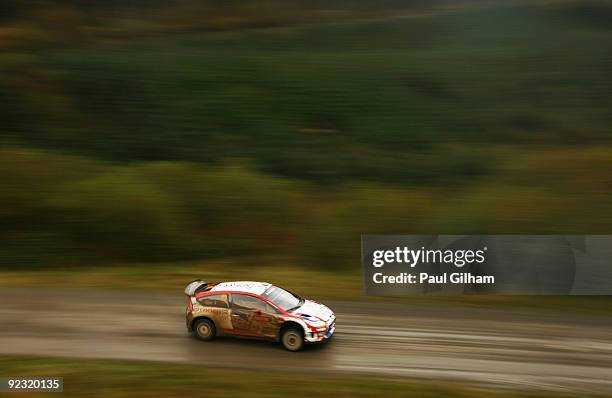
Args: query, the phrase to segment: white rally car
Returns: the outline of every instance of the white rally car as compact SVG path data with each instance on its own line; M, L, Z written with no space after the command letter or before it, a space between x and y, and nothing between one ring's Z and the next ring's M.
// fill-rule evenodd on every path
M329 340L335 331L336 318L334 313L326 306L315 301L302 298L291 292L269 283L248 281L213 283L195 280L186 287L185 294L189 297L187 305L186 322L188 330L201 340L210 340L219 335L256 338L280 341L287 350L296 351L302 349L305 343L320 343Z

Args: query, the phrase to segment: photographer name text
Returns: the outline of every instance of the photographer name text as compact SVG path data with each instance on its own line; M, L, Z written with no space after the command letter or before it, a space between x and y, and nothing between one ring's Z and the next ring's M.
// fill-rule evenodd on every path
M445 284L449 283L454 284L495 284L495 278L491 275L474 275L470 273L445 273L433 275L423 272L417 274L405 273L406 272L394 275L385 275L382 273L374 273L372 279L375 284Z

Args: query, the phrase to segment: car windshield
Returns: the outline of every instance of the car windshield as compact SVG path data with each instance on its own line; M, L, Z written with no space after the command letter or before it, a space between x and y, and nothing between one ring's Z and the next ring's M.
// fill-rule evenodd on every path
M288 311L295 309L302 305L304 300L296 295L276 286L271 286L263 293L263 297L264 297L280 306L283 310Z

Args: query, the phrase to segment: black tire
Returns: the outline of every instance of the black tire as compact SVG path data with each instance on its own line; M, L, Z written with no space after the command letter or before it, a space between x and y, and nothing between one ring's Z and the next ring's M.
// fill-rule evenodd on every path
M216 328L213 322L208 319L204 318L202 319L197 319L194 323L193 330L196 337L201 340L205 341L209 341L213 339L216 335Z
M284 329L281 335L280 341L283 346L286 350L295 352L301 350L305 344L304 339L303 331L295 327L289 327Z

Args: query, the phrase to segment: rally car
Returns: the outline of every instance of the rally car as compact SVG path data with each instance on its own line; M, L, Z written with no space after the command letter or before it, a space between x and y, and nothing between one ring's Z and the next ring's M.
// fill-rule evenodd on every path
M247 281L214 283L195 280L185 287L185 294L189 297L186 312L186 325L188 330L201 340L208 341L219 335L265 339L279 341L288 351L299 351L307 343L320 343L329 340L335 331L336 318L332 310L320 303L302 298L291 292L269 283Z

